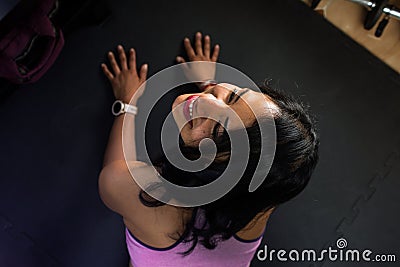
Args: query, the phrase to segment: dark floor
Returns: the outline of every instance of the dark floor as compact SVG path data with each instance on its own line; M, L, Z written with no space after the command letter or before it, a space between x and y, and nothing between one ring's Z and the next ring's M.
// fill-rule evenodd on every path
M209 34L222 48L220 61L243 71L256 82L262 82L266 78L273 78L279 86L310 104L311 110L317 117L321 141L320 162L308 189L294 200L280 207L271 217L262 246L267 243L269 249L313 249L319 251L330 246L336 250L336 240L341 237L347 240L349 249L370 249L374 254L396 254L397 263L318 262L313 265L309 262L272 262L254 259L252 266L399 266L400 256L400 231L398 227L400 200L400 109L400 76L299 1L285 0L226 2L206 0L200 2L178 1L129 1L115 0L110 2L112 16L101 25L81 28L67 34L65 45L55 64L43 78L35 84L21 86L0 102L0 170L0 267L91 266L128 266L128 257L124 241L124 231L121 219L102 204L97 191L97 177L100 172L103 154L113 118L109 110L113 99L110 87L100 71L99 64L105 60L105 53L120 43L137 48L139 63L149 63L151 75L172 64L175 57L180 50L183 37L192 35L199 30Z

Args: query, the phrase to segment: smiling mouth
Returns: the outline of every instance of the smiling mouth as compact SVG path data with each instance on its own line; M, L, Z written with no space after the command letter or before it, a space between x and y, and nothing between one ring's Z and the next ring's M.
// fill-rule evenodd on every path
M195 101L199 96L200 95L191 95L193 96L189 96L185 101L185 103L183 109L183 113L191 128L193 128L193 105Z

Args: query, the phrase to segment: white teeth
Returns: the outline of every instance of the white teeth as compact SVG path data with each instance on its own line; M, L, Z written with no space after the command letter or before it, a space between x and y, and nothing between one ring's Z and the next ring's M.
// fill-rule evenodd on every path
M192 101L189 106L189 111L191 119L193 116L193 102L195 101Z

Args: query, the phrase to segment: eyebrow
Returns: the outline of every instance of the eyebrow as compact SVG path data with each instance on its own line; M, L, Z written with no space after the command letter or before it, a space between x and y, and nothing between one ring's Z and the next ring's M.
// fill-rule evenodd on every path
M250 91L250 89L246 89L241 92L235 95L237 96L235 98L232 102L232 104L236 103L239 99L239 98L249 91Z

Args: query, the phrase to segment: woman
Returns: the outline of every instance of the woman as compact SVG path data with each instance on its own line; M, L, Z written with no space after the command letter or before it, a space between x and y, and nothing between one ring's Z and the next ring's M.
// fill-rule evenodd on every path
M207 170L195 173L186 172L174 166L164 157L153 164L164 178L177 184L185 186L195 186L207 184L217 178L224 170L230 157L230 143L225 128L230 127L207 117L207 112L217 116L226 116L227 107L236 113L246 128L250 142L249 162L240 180L230 192L214 202L193 208L184 208L164 204L152 198L137 185L129 172L129 168L139 169L147 164L136 160L135 143L130 144L134 152L125 163L122 145L122 124L125 117L125 123L134 135L134 114L124 113L115 118L104 160L104 166L99 178L99 190L103 201L108 207L122 216L126 227L126 240L131 260L130 265L135 267L150 266L248 266L262 238L268 218L274 208L299 194L305 188L318 161L318 139L312 123L302 105L283 93L265 86L261 87L262 93L228 84L218 84L208 80L198 84L202 93L179 95L173 103L173 116L180 130L182 142L181 151L188 158L195 159L199 156L198 143L205 138L213 138L217 147L217 156ZM110 70L104 63L102 66L104 73L111 82L116 99L135 106L142 92L137 92L138 88L145 82L147 73L146 63L137 72L135 58L135 52L132 48L127 59L123 47L118 47L119 65L113 53L109 51ZM268 105L275 123L277 144L272 165L264 182L253 192L248 192L249 184L260 157L260 132L256 117L264 115L256 114L250 107ZM194 48L187 37L183 42L190 61L217 61L219 49L217 44L211 54L210 37L196 33ZM195 112L204 114L203 118L192 119ZM177 57L178 62L186 64L182 57ZM196 110L190 104L196 100Z

